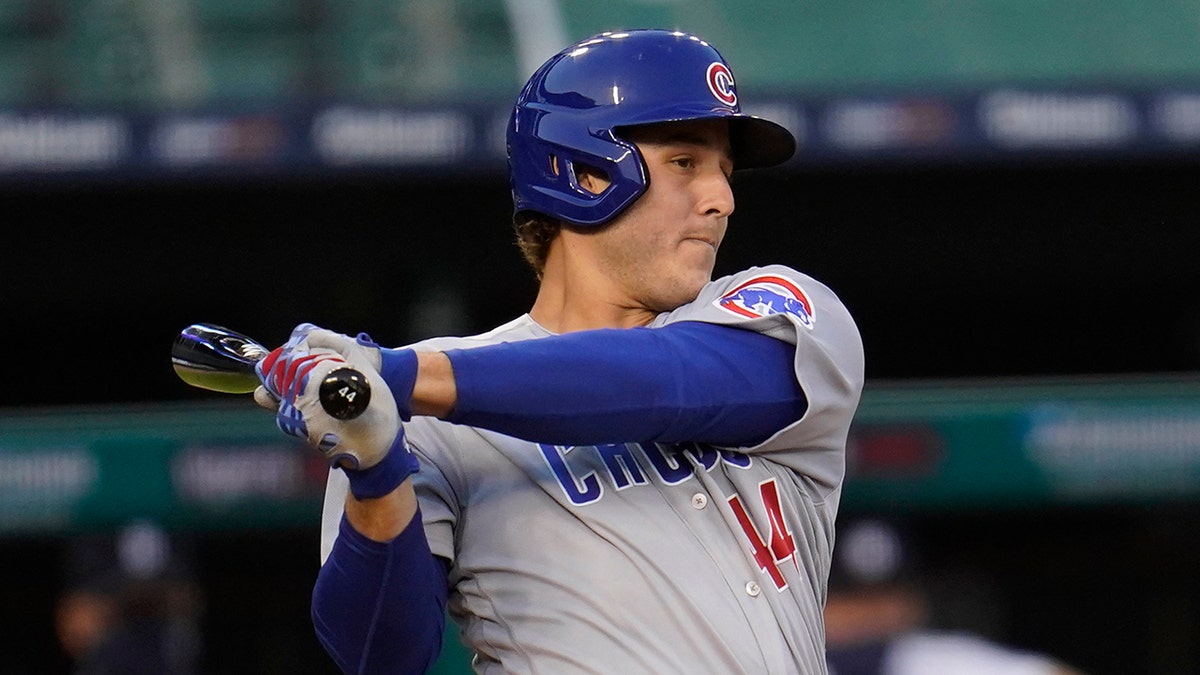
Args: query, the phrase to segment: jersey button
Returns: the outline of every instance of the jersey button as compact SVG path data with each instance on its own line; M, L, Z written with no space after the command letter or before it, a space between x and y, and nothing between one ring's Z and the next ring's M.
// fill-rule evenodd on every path
M708 502L707 496L701 493L697 493L692 496L691 501L692 506L696 509L701 509L705 508Z
M746 583L745 589L748 595L752 597L758 597L761 592L761 588L755 581L751 581Z

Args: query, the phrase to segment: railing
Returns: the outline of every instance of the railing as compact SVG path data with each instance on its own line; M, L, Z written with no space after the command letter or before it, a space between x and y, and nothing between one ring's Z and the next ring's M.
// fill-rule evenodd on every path
M915 384L869 383L851 434L843 508L850 510L926 511L1097 504L1114 502L1200 499L1200 377L1177 377L1016 381L938 382ZM320 457L275 430L271 416L246 401L168 403L157 406L9 410L0 415L0 534L53 533L112 527L136 518L152 519L167 526L204 530L317 526L326 470Z

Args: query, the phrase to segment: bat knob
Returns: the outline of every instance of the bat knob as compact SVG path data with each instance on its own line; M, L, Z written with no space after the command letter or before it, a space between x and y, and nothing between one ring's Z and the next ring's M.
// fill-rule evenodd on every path
M358 371L348 367L333 370L322 380L318 392L319 401L326 413L339 420L351 420L362 414L368 407L371 397L371 389L367 378Z

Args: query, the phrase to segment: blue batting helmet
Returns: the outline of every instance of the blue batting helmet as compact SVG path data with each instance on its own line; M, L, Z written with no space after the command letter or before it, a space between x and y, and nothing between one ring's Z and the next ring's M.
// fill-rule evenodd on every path
M788 160L795 152L795 139L784 126L740 112L732 71L717 50L700 38L681 32L661 30L636 30L604 33L575 44L550 59L530 77L517 99L507 130L508 158L515 213L534 211L580 225L599 225L618 215L646 190L648 177L641 156L634 144L621 138L621 128L654 123L718 118L729 120L734 163L736 169L772 166ZM579 187L575 164L604 171L612 184L598 195Z

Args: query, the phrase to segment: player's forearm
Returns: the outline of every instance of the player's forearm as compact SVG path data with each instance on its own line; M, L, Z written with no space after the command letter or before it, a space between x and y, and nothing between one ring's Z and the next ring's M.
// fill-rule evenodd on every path
M445 418L453 411L457 401L457 389L451 362L443 352L419 352L406 348L393 349L380 349L379 372L391 391L403 420L407 421L412 414Z
M312 617L318 638L344 673L425 673L439 654L444 625L447 590L446 567L430 551L419 516L410 517L410 524L395 538L387 542L372 541L351 526L349 512L330 555L320 570L313 594Z
M417 375L411 400L413 414L445 418L451 414L457 401L457 389L451 362L444 352L427 352L418 354L418 362Z

